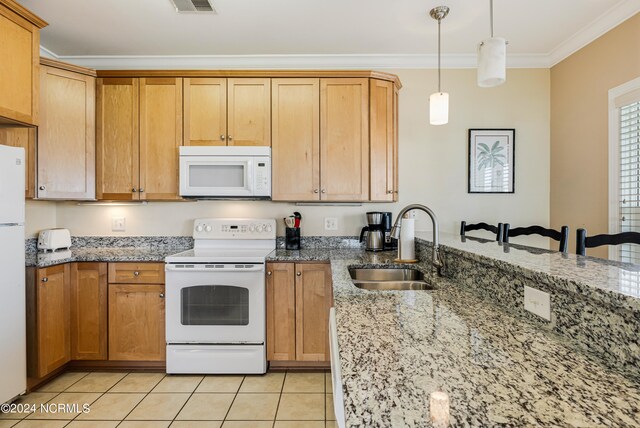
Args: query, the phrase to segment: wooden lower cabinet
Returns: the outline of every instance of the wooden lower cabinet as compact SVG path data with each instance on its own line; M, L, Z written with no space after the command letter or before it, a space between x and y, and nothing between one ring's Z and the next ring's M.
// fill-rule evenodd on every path
M267 360L275 361L329 362L328 336L328 324L329 310L333 303L330 263L268 263L267 268Z
M38 378L43 377L66 364L70 359L70 281L70 264L65 264L35 270L31 269L28 275L27 291L28 371L28 376Z
M107 263L72 263L71 268L71 321L70 325L71 341L71 360L107 360Z
M166 356L165 325L164 284L118 284L110 283L109 288L109 360L138 361L164 361Z

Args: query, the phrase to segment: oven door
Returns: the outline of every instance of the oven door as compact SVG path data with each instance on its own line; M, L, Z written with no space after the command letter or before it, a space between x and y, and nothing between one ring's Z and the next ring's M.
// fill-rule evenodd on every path
M180 156L180 196L203 197L254 197L254 158L247 156Z
M216 344L263 344L265 340L265 293L264 264L185 264L166 264L166 335L167 343Z

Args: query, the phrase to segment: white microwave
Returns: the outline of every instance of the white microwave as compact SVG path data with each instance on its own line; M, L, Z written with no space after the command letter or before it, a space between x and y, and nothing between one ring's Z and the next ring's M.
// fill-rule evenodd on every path
M182 146L180 150L180 195L189 198L243 198L266 199L271 197L271 147L239 146Z

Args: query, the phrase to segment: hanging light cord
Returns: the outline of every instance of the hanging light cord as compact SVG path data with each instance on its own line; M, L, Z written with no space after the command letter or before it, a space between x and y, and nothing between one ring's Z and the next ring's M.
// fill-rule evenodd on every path
M494 33L493 14L493 0L490 0L490 26L491 38L494 38Z
M439 18L438 21L438 92L441 93L441 18Z

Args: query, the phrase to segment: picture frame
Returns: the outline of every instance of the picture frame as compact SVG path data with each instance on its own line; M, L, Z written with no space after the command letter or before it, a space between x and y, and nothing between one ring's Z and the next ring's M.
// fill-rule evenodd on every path
M468 193L515 193L515 129L469 129L468 136Z

